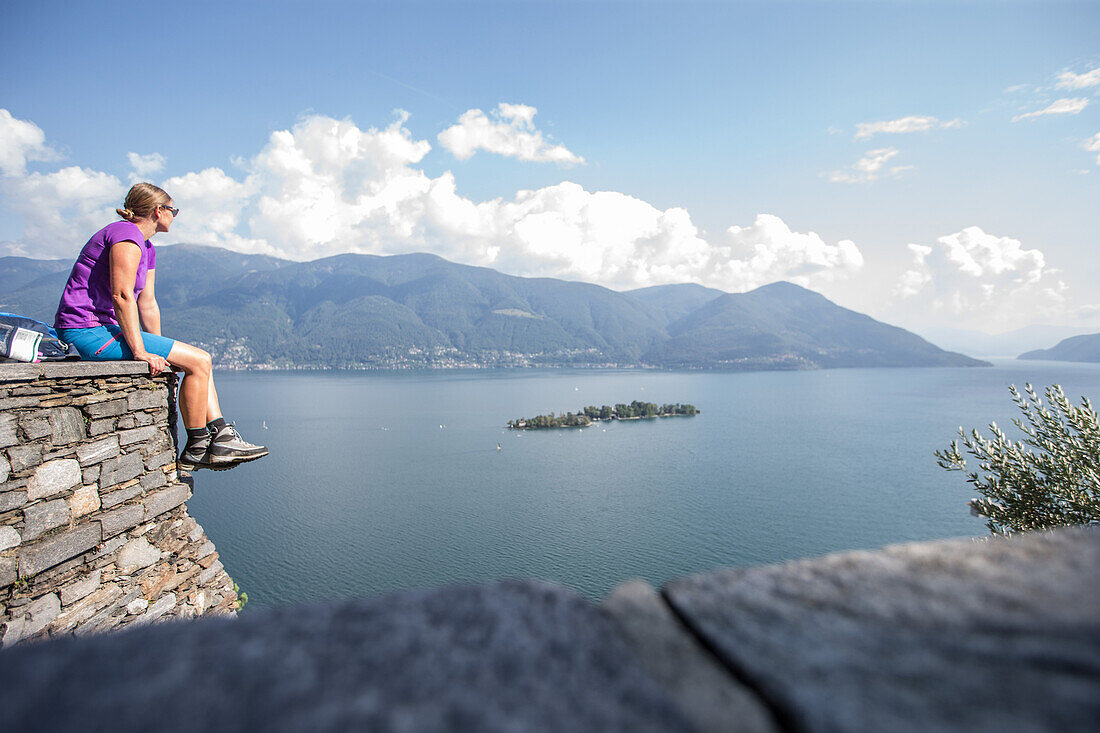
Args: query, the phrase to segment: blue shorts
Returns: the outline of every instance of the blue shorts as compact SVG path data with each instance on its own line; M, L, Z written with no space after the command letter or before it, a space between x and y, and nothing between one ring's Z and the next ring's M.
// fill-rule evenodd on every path
M73 345L84 360L133 360L134 356L121 333L121 327L113 325L102 325L88 328L58 328L57 332L61 340ZM141 331L144 347L147 352L159 355L167 359L175 340Z

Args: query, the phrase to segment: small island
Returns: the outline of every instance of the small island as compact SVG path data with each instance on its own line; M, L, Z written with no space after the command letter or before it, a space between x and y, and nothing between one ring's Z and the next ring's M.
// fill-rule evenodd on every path
M701 412L692 404L664 404L659 406L655 403L635 401L629 404L619 403L614 406L604 405L600 407L587 406L577 413L538 415L532 418L519 418L508 422L507 428L523 430L557 428L582 427L590 426L595 422L610 420L630 420L677 416L692 416Z

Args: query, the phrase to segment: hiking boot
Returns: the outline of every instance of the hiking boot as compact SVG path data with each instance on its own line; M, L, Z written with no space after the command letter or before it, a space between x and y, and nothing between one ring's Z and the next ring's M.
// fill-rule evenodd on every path
M195 439L189 439L182 452L178 460L178 466L180 470L189 471L193 471L200 468L206 468L210 467L206 462L206 458L212 441L208 434L205 438Z
M266 447L255 445L243 440L233 425L227 424L211 436L210 444L204 459L204 466L217 470L230 467L266 456L269 452Z

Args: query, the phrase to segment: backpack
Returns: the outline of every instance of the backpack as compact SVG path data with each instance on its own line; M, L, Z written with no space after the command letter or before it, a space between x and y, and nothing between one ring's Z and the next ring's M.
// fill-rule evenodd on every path
M76 350L68 344L60 340L55 330L46 324L30 318L13 314L0 312L0 360L11 360L25 362L76 359L80 358Z

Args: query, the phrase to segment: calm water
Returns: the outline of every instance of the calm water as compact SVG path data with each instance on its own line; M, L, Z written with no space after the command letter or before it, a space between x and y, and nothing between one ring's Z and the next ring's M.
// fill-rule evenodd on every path
M949 443L957 426L1007 425L1015 413L1006 385L1061 383L1076 402L1081 394L1100 399L1100 366L1004 361L991 368L846 370L728 374L574 370L405 373L226 373L217 377L225 411L248 439L268 445L273 455L226 473L198 472L191 510L216 545L229 572L257 605L373 594L406 588L521 576L553 580L596 599L623 580L639 577L657 585L673 577L730 565L750 565L903 541L986 534L982 522L968 514L969 486L936 466L932 451ZM697 417L601 424L591 428L520 433L500 428L510 418L634 400L693 403L704 411Z

